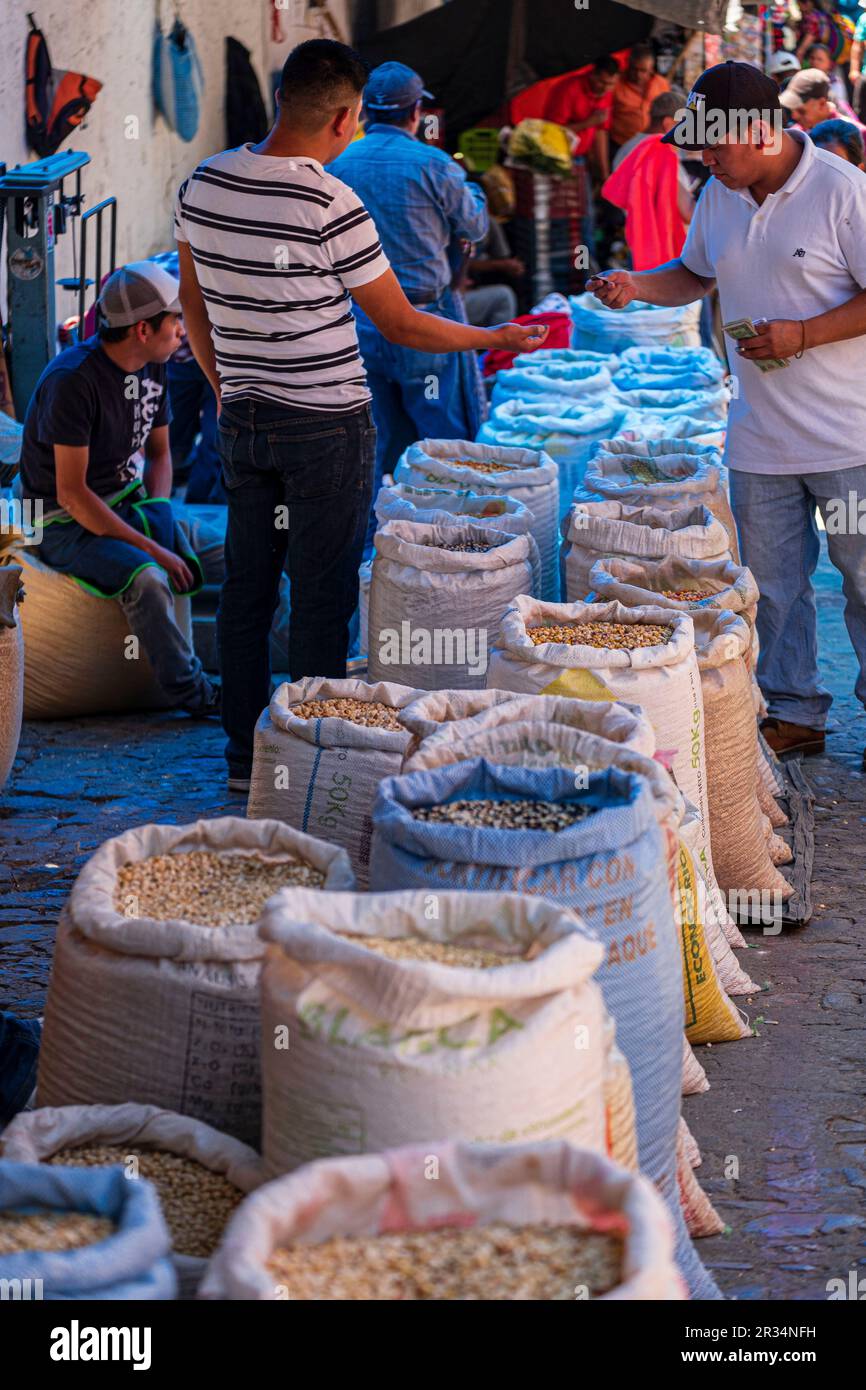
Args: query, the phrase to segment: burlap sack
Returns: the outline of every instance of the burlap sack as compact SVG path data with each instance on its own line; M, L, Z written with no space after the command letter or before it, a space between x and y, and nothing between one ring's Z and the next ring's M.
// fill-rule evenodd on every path
M274 821L224 817L183 826L147 824L105 841L80 871L60 916L40 1052L37 1091L39 1106L139 1102L193 1116L258 1148L261 1122L259 975L264 949L254 922L214 928L179 920L158 920L134 915L135 903L127 902L128 916L116 906L119 869L126 864L162 854L201 850L283 859L303 858L325 872L325 889L352 889L354 881L345 851Z
M126 1150L159 1150L195 1160L208 1170L218 1173L242 1192L249 1193L263 1181L260 1157L254 1149L198 1120L152 1106L129 1103L113 1106L68 1106L23 1111L16 1116L2 1134L3 1159L29 1163L46 1162L61 1150L103 1146L124 1146ZM207 1258L171 1250L181 1298L193 1298L208 1264ZM125 1168L126 1176L133 1177L133 1171Z
M247 817L278 819L304 833L319 836L346 850L359 887L366 887L372 829L372 806L380 779L399 772L412 738L410 731L364 725L341 717L301 718L292 709L304 701L348 699L402 709L422 694L417 689L386 682L373 684L359 680L311 677L279 685L256 727L251 785L247 809Z
M625 1242L622 1283L598 1300L682 1300L686 1293L673 1261L670 1219L651 1184L597 1154L579 1150L566 1142L494 1146L440 1140L410 1148L319 1161L265 1185L248 1199L232 1221L203 1283L201 1296L220 1299L275 1300L292 1293L276 1287L266 1264L278 1247L298 1243L315 1244L336 1236L369 1236L379 1232L436 1227L447 1217L459 1224L526 1223L576 1224L588 1230L621 1231ZM429 1159L435 1160L436 1181L428 1181Z
M727 476L720 454L715 448L686 439L633 441L613 439L599 444L587 467L584 479L575 492L575 501L605 499L672 509L688 505L703 504L722 522L728 535L731 555L739 563L738 539L727 491Z
M557 548L558 544L559 488L557 464L542 450L516 448L465 441L424 439L410 446L400 458L394 472L394 483L443 488L456 493L469 492L477 495L515 498L525 504L533 516L533 533L540 553L542 574L541 591L543 596L554 598L558 593ZM475 462L486 466L483 471L474 467ZM486 465L497 465L494 471L488 471Z
M749 643L749 630L743 619L727 611L718 612L692 613L704 705L708 801L714 865L719 884L728 896L759 893L779 894L780 903L794 891L772 865L763 833L757 795L757 733L744 657Z
M269 1176L289 1171L319 1156L433 1139L442 1134L478 1141L567 1138L597 1152L605 1152L605 1010L600 989L592 977L602 960L603 946L586 935L576 917L553 904L513 894L434 892L320 894L298 889L275 894L263 913L259 933L270 944L262 978L262 1032L269 1041L288 1028L288 1046L263 1048L264 1119L263 1158ZM457 967L428 960L391 958L364 946L358 937L405 938L492 948L512 958L496 969Z
M135 659L128 659L130 634L121 604L86 592L73 579L45 566L29 551L19 553L24 572L25 599L20 610L25 652L24 677L24 717L28 719L56 719L136 709L162 709L172 704L155 680L146 654L140 649ZM182 595L175 597L175 617L183 634L192 641L190 600Z
M693 1239L720 1234L725 1230L725 1224L698 1183L693 1170L700 1162L700 1153L697 1154L697 1163L694 1162L694 1151L697 1147L684 1118L681 1117L677 1141L677 1173L681 1205L689 1232Z
M532 537L492 531L474 523L444 527L408 522L389 522L377 532L368 611L368 676L371 681L388 681L426 688L484 688L489 652L502 615L517 594L531 591L537 575ZM457 541L482 541L490 548L480 553L450 551L440 547Z
M560 554L563 594L566 602L585 600L592 591L590 576L594 563L610 556L638 562L661 559L673 555L696 560L731 559L729 538L722 523L703 505L687 506L668 511L652 505L632 505L618 501L576 502L564 519L562 527L563 542Z

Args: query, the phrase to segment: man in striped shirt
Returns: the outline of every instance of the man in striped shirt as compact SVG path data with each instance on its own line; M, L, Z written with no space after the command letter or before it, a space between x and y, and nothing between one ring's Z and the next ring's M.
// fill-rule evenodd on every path
M358 573L372 493L375 433L349 296L390 341L431 353L499 347L519 352L540 346L545 331L511 324L492 329L471 328L412 308L382 252L375 225L357 196L322 167L337 157L356 134L367 67L352 50L331 40L312 40L293 49L282 72L277 122L264 141L212 156L198 167L179 190L175 217L185 326L195 355L221 401L218 434L228 501L226 569L218 619L229 786L245 791L251 770L254 726L270 695L268 636L284 566L292 588L288 660L291 677L345 676L349 622L357 603Z

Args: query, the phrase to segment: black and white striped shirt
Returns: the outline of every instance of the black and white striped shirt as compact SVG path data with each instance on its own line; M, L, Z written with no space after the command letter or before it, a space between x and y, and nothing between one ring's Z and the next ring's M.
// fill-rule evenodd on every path
M211 324L222 395L226 400L246 396L320 411L345 412L370 400L348 292L379 277L390 267L370 216L354 192L312 158L261 156L243 146L217 154L201 163L179 189L175 212L175 238L189 243Z

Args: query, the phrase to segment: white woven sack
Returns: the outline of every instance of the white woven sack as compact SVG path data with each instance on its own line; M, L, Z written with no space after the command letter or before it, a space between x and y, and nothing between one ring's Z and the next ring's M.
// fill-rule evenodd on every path
M120 603L88 593L75 580L44 565L29 551L20 551L26 598L19 609L24 641L24 718L29 719L57 719L137 709L163 709L172 703L156 681L145 652L141 649L138 660L128 660L129 627ZM175 618L184 636L191 642L191 601L182 595L175 597Z
M355 883L345 851L274 821L223 817L183 826L147 824L105 841L81 869L60 916L40 1050L37 1092L39 1106L138 1102L188 1114L257 1147L261 1128L259 974L264 950L254 922L211 928L179 919L159 920L135 915L135 902L126 902L127 915L116 906L119 868L161 854L200 850L251 855L277 860L304 858L325 873L325 889L351 889Z
M20 737L23 711L24 669L24 648L18 595L22 573L20 566L11 564L0 568L0 792L4 787L16 755Z
M640 410L626 409L616 433L616 438L629 440L690 439L697 443L711 445L723 453L726 437L726 421L714 418L648 409Z
M542 596L554 598L559 593L557 562L559 499L558 469L554 461L541 450L495 446L461 440L424 439L410 446L400 458L394 472L394 482L424 487L442 487L454 492L467 492L490 496L509 496L522 501L532 513L534 535L540 554L542 570ZM500 465L495 472L479 471L471 466L471 462Z
M630 559L638 562L661 559L673 555L702 560L731 558L729 537L723 524L702 503L669 510L650 505L634 506L619 501L575 502L563 522L561 558L565 602L574 602L586 598L592 591L590 576L594 564L608 557Z
M364 725L341 717L300 718L292 707L309 700L351 699L365 703L377 702L399 711L418 697L420 690L384 681L377 684L349 678L312 677L279 686L255 728L253 765L247 817L277 819L306 834L314 834L346 850L359 887L366 887L372 829L371 812L379 780L399 772L412 738L410 731Z
M371 681L389 681L424 688L484 688L489 651L501 617L517 594L531 590L536 573L531 537L486 530L478 523L466 523L461 527L440 527L407 522L389 522L377 532L369 605L367 674ZM443 546L465 540L481 540L490 547L479 553L448 551Z
M5 1160L33 1163L46 1161L61 1150L97 1146L125 1146L129 1149L156 1149L192 1159L247 1194L263 1181L259 1153L244 1143L188 1116L151 1106L128 1103L112 1106L103 1105L50 1107L20 1112L3 1132L2 1150ZM209 1259L171 1251L181 1299L195 1296Z
M591 292L569 297L572 320L572 348L589 348L620 353L634 345L699 347L700 343L700 302L670 309L635 300L623 310L610 310Z
M673 1262L673 1238L667 1210L650 1183L603 1158L563 1142L507 1146L475 1145L440 1140L423 1146L316 1162L261 1187L235 1215L202 1285L202 1296L220 1299L272 1300L284 1297L266 1266L277 1247L299 1244L312 1245L337 1236L369 1236L385 1230L433 1228L449 1217L462 1225L501 1222L513 1225L533 1223L578 1225L588 1230L621 1230L624 1238L623 1282L597 1300L683 1300L686 1291ZM436 1159L437 1182L427 1180L425 1156Z
M602 960L602 944L581 934L579 918L555 905L515 894L412 891L368 894L318 894L299 889L275 894L264 911L260 931L270 945L262 979L263 1036L288 1025L291 1045L285 1049L266 1048L263 1055L264 1109L263 1159L269 1175L291 1170L317 1157L434 1139L443 1134L479 1141L566 1138L599 1152L605 1152L605 1007L592 976ZM461 967L415 959L392 959L367 948L352 937L406 938L501 949L516 959L495 969ZM586 1047L575 1048L576 1029L580 1030Z
M592 361L566 362L547 359L539 361L536 354L524 355L525 363L496 372L490 404L495 408L507 400L517 397L529 399L534 395L542 397L560 397L564 400L579 401L608 392L612 382L611 372L606 362Z

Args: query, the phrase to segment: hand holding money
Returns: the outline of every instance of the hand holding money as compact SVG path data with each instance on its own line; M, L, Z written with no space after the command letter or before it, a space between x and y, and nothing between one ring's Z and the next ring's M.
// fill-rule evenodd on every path
M739 319L723 325L723 330L738 340L738 355L749 360L754 360L762 372L788 366L788 359L801 350L803 335L801 321L779 319L770 321L759 319L753 323L750 319Z
M594 294L606 307L613 309L622 309L639 296L630 271L607 271L601 275L591 277L587 280L585 288L587 292Z

